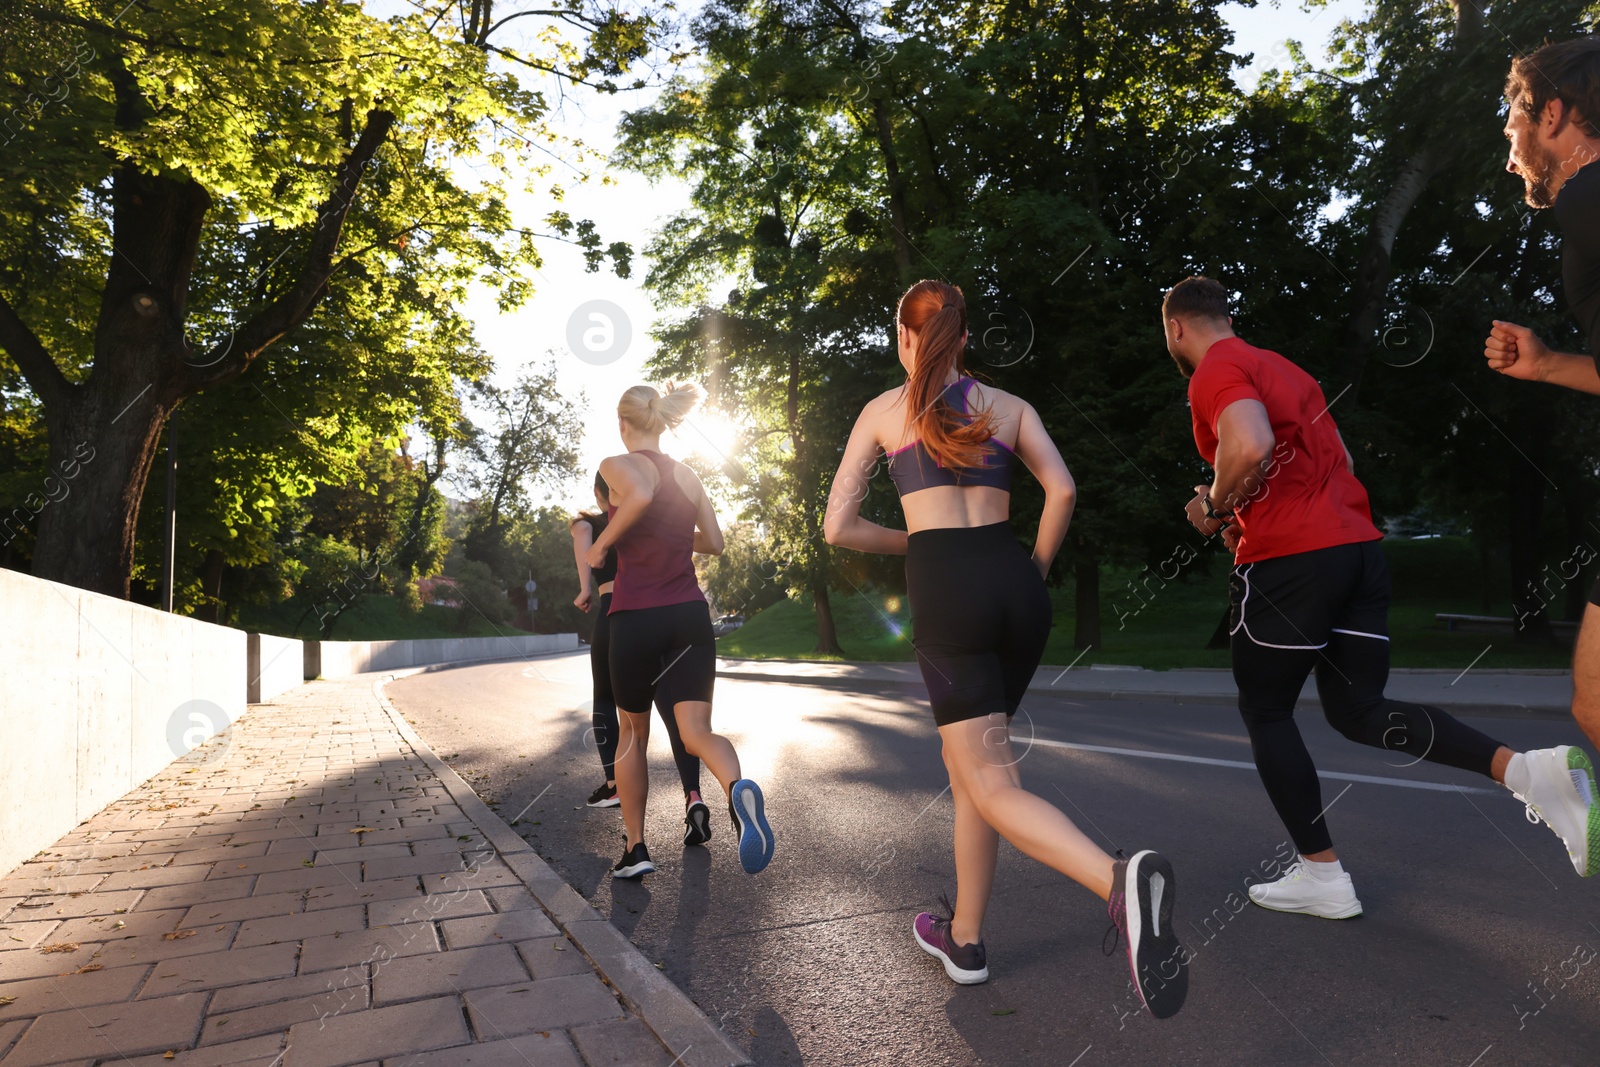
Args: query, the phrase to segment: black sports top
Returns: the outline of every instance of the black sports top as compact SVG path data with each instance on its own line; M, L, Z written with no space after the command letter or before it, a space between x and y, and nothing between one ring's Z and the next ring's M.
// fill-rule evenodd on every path
M1600 162L1591 162L1580 169L1564 183L1555 201L1554 210L1563 235L1562 252L1563 287L1567 305L1587 339L1591 356L1600 356Z
M992 437L984 446L987 453L982 466L956 468L943 466L934 459L920 440L888 454L889 473L901 496L935 486L987 486L1009 491L1011 486L1011 468L1015 453L997 438ZM943 399L962 416L968 415L967 394L976 380L964 377L946 387Z
M614 545L608 552L602 567L591 569L597 587L614 581L617 569L617 553ZM591 541L596 540L604 530L608 522L606 517L596 515L580 514L579 519L591 525L592 535Z

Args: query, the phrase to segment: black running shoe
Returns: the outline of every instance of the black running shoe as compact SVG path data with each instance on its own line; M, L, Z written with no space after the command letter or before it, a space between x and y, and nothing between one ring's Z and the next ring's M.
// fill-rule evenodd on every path
M1107 935L1113 938L1108 954L1115 951L1115 936L1118 931L1124 934L1133 982L1145 1005L1156 1018L1167 1018L1177 1013L1186 998L1188 979L1188 953L1177 940L1172 923L1172 906L1175 895L1175 878L1170 863L1156 852L1146 850L1114 863L1112 891L1107 910L1114 925Z
M709 807L703 801L697 800L689 804L685 818L686 829L683 841L685 846L703 845L709 842L712 836Z
M640 843L627 850L611 870L612 877L620 879L635 878L656 871L644 842Z
M616 785L603 783L591 794L587 801L587 806L597 808L616 807L620 805L620 801Z

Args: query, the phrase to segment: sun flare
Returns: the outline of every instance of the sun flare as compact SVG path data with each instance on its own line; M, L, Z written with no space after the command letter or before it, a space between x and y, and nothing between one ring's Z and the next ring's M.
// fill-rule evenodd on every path
M735 461L745 429L723 415L709 412L694 412L673 433L682 451L714 462L723 463Z

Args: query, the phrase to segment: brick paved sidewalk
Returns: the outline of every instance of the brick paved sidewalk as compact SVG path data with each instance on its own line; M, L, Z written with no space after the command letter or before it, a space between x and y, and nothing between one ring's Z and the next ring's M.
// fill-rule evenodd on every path
M539 1067L717 1065L744 1062L735 1047L416 738L366 677L310 683L250 711L228 732L180 760L0 881L0 1061L7 1067L70 1063L331 1067L353 1064Z

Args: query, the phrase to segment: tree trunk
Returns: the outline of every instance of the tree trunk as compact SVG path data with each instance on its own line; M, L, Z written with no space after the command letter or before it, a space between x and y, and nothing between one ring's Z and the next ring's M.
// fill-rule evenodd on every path
M1232 612L1231 613L1231 604L1224 607L1221 617L1212 635L1205 646L1207 650L1228 650L1231 646Z
M221 588L225 565L225 555L220 549L212 548L206 552L201 573L203 600L194 613L195 619L215 623L220 623L224 620L221 608Z
M260 353L310 315L326 291L342 226L367 165L395 122L391 113L372 111L359 138L339 166L332 195L323 204L296 282L205 353L194 354L184 333L187 297L210 194L194 181L145 174L123 165L111 178L111 249L95 332L93 363L86 380L69 381L42 340L0 295L0 342L42 404L49 443L49 476L64 480L68 491L40 508L33 572L36 576L124 599L128 598L139 506L164 423L182 397L241 374ZM135 129L142 104L131 76L114 70L119 126Z
M1391 257L1396 236L1405 218L1433 177L1450 163L1453 145L1448 130L1442 135L1429 135L1402 167L1392 186L1374 211L1351 291L1350 315L1342 337L1339 369L1355 400L1364 366L1378 335L1389 288ZM1484 12L1477 4L1453 0L1457 12L1451 50L1459 54L1471 48L1483 34ZM1495 102L1496 95L1491 88L1484 99Z
M1374 213L1351 288L1351 311L1342 337L1339 368L1353 395L1359 392L1359 383L1365 363L1376 341L1383 318L1391 275L1391 255L1398 231L1408 213L1444 162L1444 154L1432 145L1425 145L1408 160Z
M1492 558L1488 536L1485 532L1479 531L1475 537L1478 548L1480 571L1481 609L1484 615L1490 614L1493 609L1492 590Z
M70 492L40 514L33 572L37 576L124 599L128 598L139 505L166 420L184 393L185 355L184 319L190 277L210 196L194 182L153 177L122 167L112 183L113 245L95 333L94 365L86 382L68 384L41 343L37 348L48 369L17 360L44 404L51 473L66 473L63 464L81 461L81 472L70 483ZM17 319L0 337L13 356L32 334Z
M839 644L826 581L814 581L812 585L812 593L818 629L818 643L815 651L819 654L832 655L844 655L843 651Z
M1548 593L1542 579L1540 532L1546 484L1539 472L1519 456L1511 460L1509 483L1507 489L1513 617L1515 621L1515 641L1550 643L1552 635L1547 608Z
M49 441L49 472L64 481L65 495L45 506L39 515L32 573L37 577L124 599L129 597L138 512L145 483L159 447L167 412L149 389L131 400L94 381L78 388L54 413L46 412Z
M1074 646L1081 650L1086 648L1099 649L1102 643L1099 592L1100 579L1097 559L1088 553L1079 551L1074 568L1075 586L1074 613L1075 617Z
M894 146L892 125L887 108L881 98L874 94L871 104L876 137L883 157L890 210L890 219L894 237L895 259L902 285L909 284L912 274L911 248L907 231L907 220L905 208L904 183L900 171L897 153Z
M446 469L448 443L442 436L434 442L434 461L431 467L425 461L419 464L421 471L421 482L417 488L413 507L405 528L405 535L390 562L394 565L394 573L391 577L391 585L395 587L420 577L428 577L417 573L424 546L420 540L429 507L433 500L434 488Z

